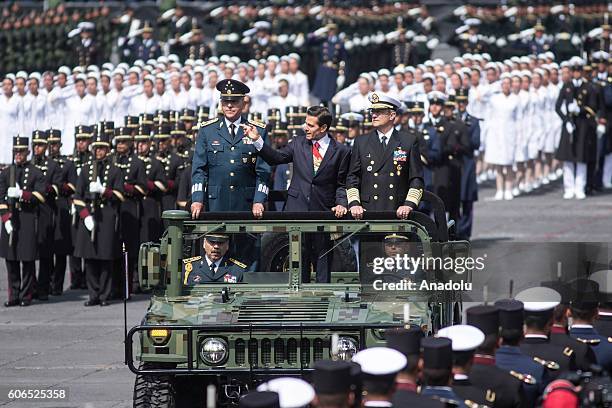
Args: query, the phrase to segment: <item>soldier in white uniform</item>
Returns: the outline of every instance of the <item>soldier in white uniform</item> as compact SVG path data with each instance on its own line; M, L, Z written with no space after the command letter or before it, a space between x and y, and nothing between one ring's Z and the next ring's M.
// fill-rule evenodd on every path
M128 111L129 115L133 116L137 116L142 113L153 114L158 110L161 109L161 98L154 93L154 77L147 75L143 81L143 92L131 99Z
M0 98L0 123L2 124L0 127L0 142L5 148L0 149L0 164L10 164L12 161L12 150L5 147L12 144L12 138L17 134L20 115L23 109L19 99L13 93L14 80L8 76L4 79L2 88L3 94Z
M289 55L289 74L290 94L295 95L298 100L300 106L309 106L309 92L308 77L303 72L299 70L299 64L301 60L300 56L294 52Z
M39 89L39 85L41 77L39 73L35 72L29 75L28 84L28 91L29 91L24 100L24 112L23 119L25 132L24 135L31 135L34 130L39 129L44 129L46 125L46 97L42 95Z
M281 118L282 122L287 122L286 113L286 108L290 106L295 106L299 105L297 97L289 93L289 82L284 78L280 78L278 82L278 95L273 96L269 99L268 104L268 109L279 109L281 113Z
M62 133L62 139L61 154L66 155L71 155L74 151L74 130L77 126L89 123L93 120L95 121L96 111L96 105L95 98L86 92L86 77L83 73L78 75L74 84L75 94L71 97L67 99L66 104L67 108L65 120L66 129L66 134Z

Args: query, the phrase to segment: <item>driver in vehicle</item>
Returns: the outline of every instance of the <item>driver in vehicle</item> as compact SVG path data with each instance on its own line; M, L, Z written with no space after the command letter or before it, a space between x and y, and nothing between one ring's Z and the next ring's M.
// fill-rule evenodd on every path
M402 257L405 255L416 258L422 256L422 248L420 248L418 236L414 234L401 234L394 233L384 237L384 247L385 257L391 258ZM419 268L415 271L408 269L401 268L401 269L394 268L387 273L389 273L400 279L404 279L416 282L422 281L425 277L425 274L422 268Z
M230 239L227 234L206 234L203 246L205 253L204 257L198 256L183 260L183 267L184 285L190 285L209 283L234 283L241 282L243 278L243 274L247 269L247 265L229 256L228 252Z

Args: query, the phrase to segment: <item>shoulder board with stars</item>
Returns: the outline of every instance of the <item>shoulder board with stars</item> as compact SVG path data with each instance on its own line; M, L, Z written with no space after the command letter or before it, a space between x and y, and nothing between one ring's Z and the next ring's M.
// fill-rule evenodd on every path
M229 258L229 261L244 269L248 266L247 265L239 261L232 258Z
M528 374L522 374L517 372L513 370L512 369L509 373L509 374L518 379L518 380L527 384L535 384L536 382L535 378Z
M196 126L196 129L199 129L214 123L218 121L220 119L217 117L213 118L215 119L211 119L203 122L199 122Z
M195 256L195 257L184 259L183 262L185 264L193 262L198 260L202 258L201 256Z
M561 367L560 366L556 361L542 359L536 356L537 357L533 357L533 360L537 363L551 370L557 370Z
M602 341L599 339L589 339L581 338L577 337L576 340L584 344L593 345L597 345Z
M248 120L248 124L249 123L255 126L265 129L266 125L263 123L258 121L252 120Z

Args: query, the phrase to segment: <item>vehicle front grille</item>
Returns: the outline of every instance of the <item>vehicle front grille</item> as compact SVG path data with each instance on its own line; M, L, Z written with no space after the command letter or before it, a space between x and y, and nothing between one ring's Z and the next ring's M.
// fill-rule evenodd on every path
M307 338L303 337L300 342L299 335L295 337L289 337L277 338L263 337L252 338L247 341L240 339L236 339L234 343L234 361L236 365L241 366L251 365L253 367L292 367L299 368L301 364L305 368L310 367L315 361L329 357L329 350L330 344L329 340L323 337L315 337Z
M305 299L296 300L278 299L246 299L237 309L238 312L237 323L262 323L285 322L325 322L327 317L328 305L328 300L316 299L311 300Z

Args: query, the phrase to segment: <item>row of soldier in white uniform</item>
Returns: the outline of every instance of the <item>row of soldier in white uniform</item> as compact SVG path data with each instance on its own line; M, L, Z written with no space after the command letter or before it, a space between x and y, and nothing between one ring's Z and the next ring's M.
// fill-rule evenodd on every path
M428 111L428 95L436 91L453 97L456 89L468 88L468 112L480 121L480 148L475 153L478 163L478 183L495 178L498 189L494 199L510 199L522 193L527 193L564 175L565 185L564 197L583 199L590 185L612 188L612 141L607 116L612 108L612 102L604 97L611 90L608 77L609 53L597 52L590 57L590 64L578 57L559 63L554 62L554 54L548 52L535 56L517 57L501 62L492 62L487 54L465 54L447 63L441 60L430 61L416 67L397 66L391 71L387 69L361 74L358 80L336 94L333 100L344 111L360 112L368 107L368 96L373 92L384 93L406 103L420 101ZM593 93L593 100L588 103L577 92L574 98L574 90L584 84L589 96ZM589 127L588 138L573 135L585 131L576 123L588 118ZM566 97L560 93L564 89L573 95L565 104ZM571 85L569 92L567 87L576 78L578 86Z
M308 78L299 70L300 56L294 53L289 56L271 56L265 59L242 62L237 58L228 56L212 57L207 60L187 60L182 65L174 55L146 61L135 61L133 67L121 62L116 67L107 62L101 66L75 67L71 69L65 66L59 68L57 73L47 72L43 73L19 71L5 76L0 97L0 121L5 124L0 130L0 140L8 144L16 133L27 137L36 129L57 129L62 131L62 154L70 154L74 147L74 130L76 126L108 120L120 126L127 115L137 116L142 113L154 114L158 111L179 111L207 106L211 116L216 115L220 94L215 88L218 80L235 78L248 85L253 91L250 96L252 112L260 112L264 118L270 108L279 108L283 117L287 106L309 105ZM0 164L11 163L10 153L6 150L0 154Z

